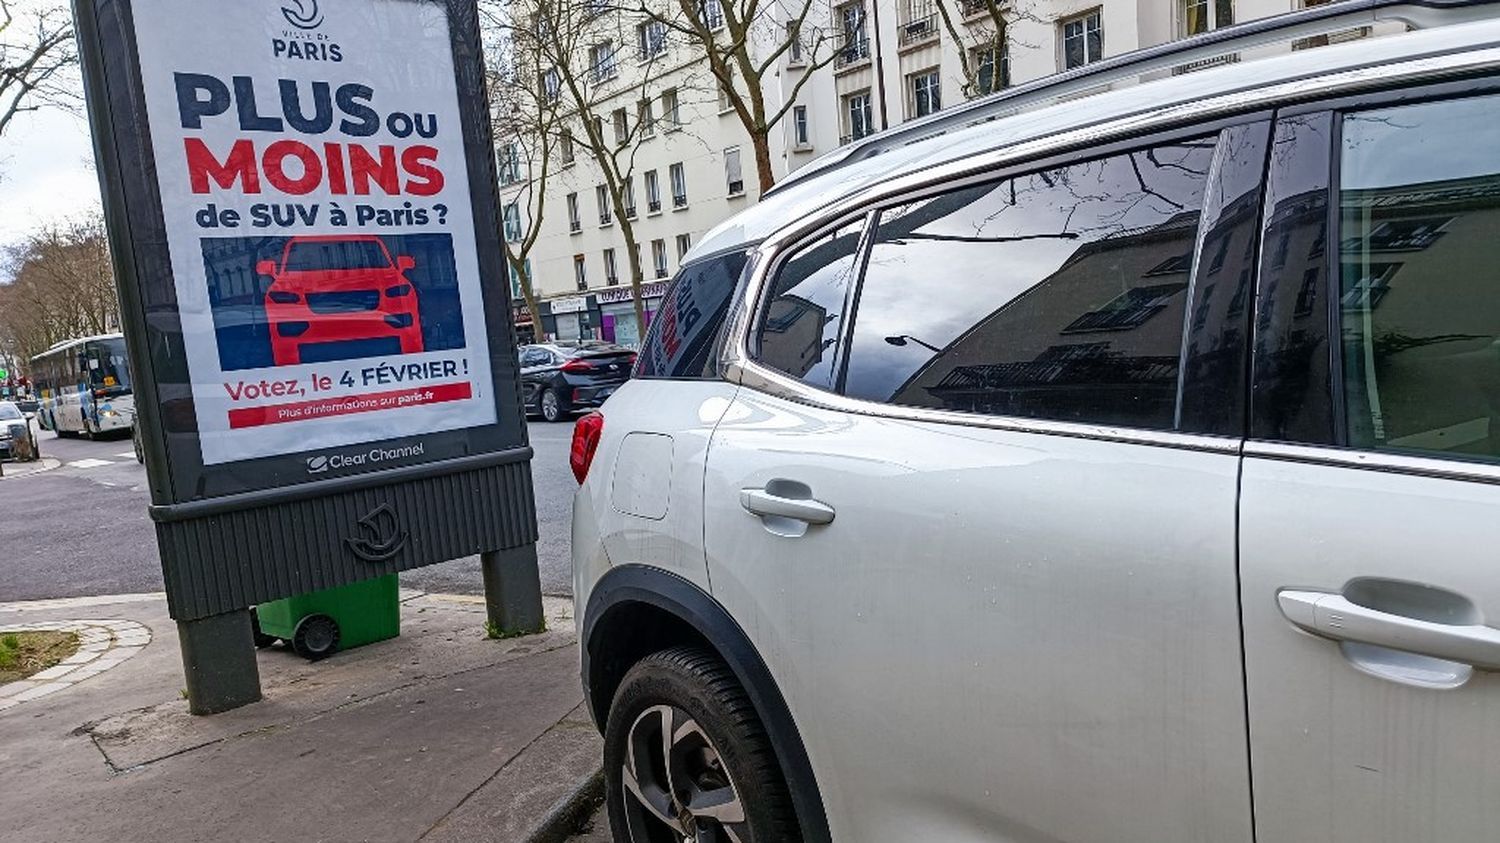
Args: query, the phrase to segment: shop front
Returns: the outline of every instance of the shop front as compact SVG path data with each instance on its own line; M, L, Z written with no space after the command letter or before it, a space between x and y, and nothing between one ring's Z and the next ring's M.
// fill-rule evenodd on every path
M631 287L627 286L603 290L596 294L600 313L601 338L629 348L638 348L644 331L637 321ZM669 285L665 280L641 285L643 308L648 326Z

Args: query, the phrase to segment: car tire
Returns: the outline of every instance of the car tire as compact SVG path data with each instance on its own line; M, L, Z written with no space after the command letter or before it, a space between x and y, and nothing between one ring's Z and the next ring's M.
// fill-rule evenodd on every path
M140 429L138 424L132 426L132 440L134 453L138 464L144 464L144 453Z
M313 614L302 618L295 627L291 644L295 652L310 661L320 660L336 652L339 644L340 632L338 625L331 617L323 614Z
M650 655L628 670L613 699L605 729L604 766L609 817L616 841L635 843L689 839L736 839L744 843L766 843L802 840L787 788L768 736L750 700L728 667L712 653L697 647L677 647ZM726 825L735 836L724 833Z
M554 390L547 388L541 393L539 404L542 418L549 423L554 423L562 421L565 415L560 399Z

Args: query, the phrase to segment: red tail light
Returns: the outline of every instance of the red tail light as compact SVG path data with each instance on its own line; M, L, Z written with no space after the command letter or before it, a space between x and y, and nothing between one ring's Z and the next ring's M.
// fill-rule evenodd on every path
M594 371L595 367L586 360L580 358L571 360L564 364L561 368L562 371L576 373L589 372Z
M595 412L583 416L577 420L573 434L569 460L574 476L579 484L583 483L587 475L596 452L602 433L604 418L601 413Z

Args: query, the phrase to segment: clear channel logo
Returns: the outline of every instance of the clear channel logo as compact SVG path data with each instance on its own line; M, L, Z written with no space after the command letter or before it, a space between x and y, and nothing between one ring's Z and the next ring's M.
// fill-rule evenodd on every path
M382 463L404 460L422 456L425 450L425 443L419 442L396 448L373 447L367 450L314 455L306 458L306 471L310 474L320 474L332 470L376 466Z

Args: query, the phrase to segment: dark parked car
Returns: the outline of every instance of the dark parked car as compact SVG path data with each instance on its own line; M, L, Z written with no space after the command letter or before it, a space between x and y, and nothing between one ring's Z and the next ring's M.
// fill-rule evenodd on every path
M636 356L634 351L607 342L585 340L581 341L561 341L520 347L519 351L524 403L528 415L538 414L550 422L562 421L575 410L597 407L624 382L629 379Z

